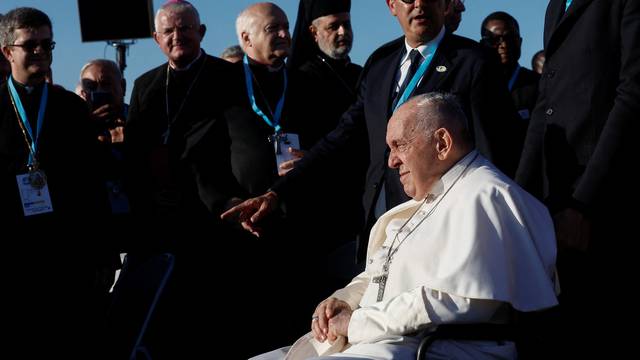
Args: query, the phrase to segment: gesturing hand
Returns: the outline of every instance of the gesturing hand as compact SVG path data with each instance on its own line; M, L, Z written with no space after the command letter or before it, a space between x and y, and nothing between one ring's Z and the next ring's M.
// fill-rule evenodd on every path
M233 207L222 214L221 217L223 220L236 221L240 223L243 228L259 238L262 229L256 225L256 223L274 210L277 205L277 196L274 192L270 191L255 198L249 199Z

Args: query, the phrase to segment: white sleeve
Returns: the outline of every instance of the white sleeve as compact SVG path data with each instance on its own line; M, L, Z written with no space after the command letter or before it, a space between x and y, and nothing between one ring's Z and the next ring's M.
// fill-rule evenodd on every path
M331 296L347 302L352 310L357 308L368 285L370 281L370 276L366 272L362 272L357 276L345 287L334 292Z
M488 322L504 302L493 300L470 299L449 294L425 287L419 287L407 292L404 292L393 298L357 309L353 313L349 324L348 335L349 342L353 344L370 341L383 335L399 335L408 334L423 329L432 324L436 325L446 323L477 323Z

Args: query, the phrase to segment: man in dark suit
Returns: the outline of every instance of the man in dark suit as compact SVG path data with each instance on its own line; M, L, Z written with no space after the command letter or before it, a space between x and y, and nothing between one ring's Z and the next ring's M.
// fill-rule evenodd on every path
M46 14L37 9L21 7L9 11L0 22L0 48L11 65L10 77L0 88L0 214L4 255L0 268L4 275L3 288L5 303L2 312L3 326L11 330L3 355L28 352L34 356L43 349L48 356L70 358L93 357L88 347L95 339L97 326L103 319L97 318L98 310L93 291L97 265L105 245L101 234L83 229L104 229L102 221L107 215L106 194L102 187L95 164L99 161L98 146L86 105L74 94L46 83L44 78L50 70L54 46L51 21Z
M535 105L537 98L539 75L532 71L520 66L519 61L521 53L522 38L520 34L519 25L515 18L505 12L499 11L487 16L483 21L481 27L482 44L493 50L499 58L505 79L514 104L521 121L518 121L518 137L524 139L531 114Z
M167 2L156 12L154 39L169 61L142 75L135 81L125 131L125 188L129 197L132 219L136 234L126 250L135 257L158 252L173 252L176 264L148 332L153 342L150 346L154 358L163 355L173 359L183 356L204 356L200 353L190 354L189 351L206 351L201 347L193 347L193 343L202 343L211 333L199 330L193 321L214 321L211 292L203 284L217 276L222 266L212 260L213 244L202 240L201 233L210 233L218 239L226 238L211 211L221 211L225 207L227 187L234 183L228 172L218 170L216 155L222 152L227 144L208 135L225 133L223 121L218 121L223 106L228 101L225 96L230 63L206 54L199 46L207 28L200 22L198 11L190 3L180 0L172 0ZM215 250L221 252L229 251L224 242L219 242ZM226 288L225 278L216 283L221 288Z
M539 195L546 201L554 217L559 248L558 263L561 288L560 303L565 320L564 342L574 338L579 343L565 343L568 353L578 357L583 352L593 355L594 347L614 352L622 347L611 347L612 340L603 340L613 334L616 344L622 344L623 332L607 330L626 317L619 314L609 315L602 331L593 331L594 311L608 311L620 305L621 296L607 292L627 288L632 281L630 269L629 240L635 239L636 212L623 210L638 203L637 179L629 175L632 167L638 162L636 143L640 108L640 2L621 0L551 0L546 11L544 43L546 60L540 84L539 98L531 120L516 180ZM617 358L611 352L606 357Z
M450 34L445 34L444 15L448 0L406 2L398 0L386 0L392 14L397 17L405 35L381 47L372 54L365 65L360 83L357 101L345 112L339 125L319 143L300 161L292 171L272 186L271 191L260 197L249 200L224 215L229 216L242 212L239 220L245 228L257 234L255 223L269 210L274 208L279 196L286 199L310 174L329 173L332 169L331 160L340 161L336 157L350 142L368 137L369 149L369 162L363 203L366 215L365 232L360 236L359 251L361 261L366 249L368 231L379 214L407 200L400 183L398 171L388 169L386 165L389 152L385 139L387 122L396 107L411 95L439 90L450 92L458 96L469 119L469 130L476 146L482 153L509 173L513 172L515 163L512 139L508 132L513 127L515 114L504 83L500 81L497 62L492 62L475 41ZM420 77L419 66L423 65L424 74Z

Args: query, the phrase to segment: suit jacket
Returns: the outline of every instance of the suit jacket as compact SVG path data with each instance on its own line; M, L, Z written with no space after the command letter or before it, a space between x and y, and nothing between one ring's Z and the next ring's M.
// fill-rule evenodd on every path
M540 77L539 75L531 70L521 67L518 75L511 90L511 94L516 110L525 124L524 129L525 131L536 103L538 91L538 85Z
M218 155L229 145L215 136L225 133L225 124L220 119L223 105L227 103L226 89L230 64L220 59L203 54L202 58L192 65L194 81L182 88L187 94L170 100L173 108L170 122L167 112L167 63L149 71L138 78L134 85L125 132L125 187L129 196L132 215L140 220L166 219L162 227L152 223L151 228L158 229L160 236L169 237L167 230L175 227L176 232L186 231L190 228L180 229L179 223L186 222L193 224L217 220L217 216L209 216L208 211L220 211L227 198L227 189L234 184L226 171L219 171ZM164 137L171 122L169 138L164 145Z
M401 57L405 50L405 39L401 37L377 49L370 57L364 67L360 82L357 101L346 111L337 127L313 148L310 154L301 161L290 175L283 178L271 188L286 198L289 189L296 188L290 184L300 181L309 166L317 162L323 162L333 153L345 147L354 140L365 139L369 145L369 167L367 173L363 201L368 228L374 223L373 211L380 189L380 185L384 180L388 206L394 206L408 199L399 181L398 171L387 168L388 149L386 142L387 123L392 113L391 104ZM508 95L506 83L495 79L502 79L498 66L474 41L448 33L442 40L429 68L413 94L421 94L433 91L445 91L457 95L468 117L468 127L478 149L486 156L508 172L513 171L516 159L512 158L514 145L508 131L514 126L516 114ZM365 254L368 229L360 237L359 252L361 258Z
M619 207L623 199L629 199L628 190L634 187L628 174L628 166L637 162L637 150L631 146L637 135L640 106L640 2L623 0L575 0L565 14L563 0L552 0L547 7L544 36L546 61L540 84L538 102L532 117L517 175L518 182L546 200L553 212L570 206L600 215L593 217L594 221L601 221L602 217L618 217L621 213L611 210Z

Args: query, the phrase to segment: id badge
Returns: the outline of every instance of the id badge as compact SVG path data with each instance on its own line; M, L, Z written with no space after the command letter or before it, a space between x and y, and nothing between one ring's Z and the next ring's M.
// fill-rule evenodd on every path
M275 136L274 146L274 150L276 155L276 170L278 170L281 164L284 162L294 159L294 157L288 150L289 148L300 149L299 138L297 134L291 133L283 133Z
M16 176L18 186L22 203L24 215L28 216L52 212L53 210L52 204L48 188L47 178L43 170L35 170L24 174L20 174Z

